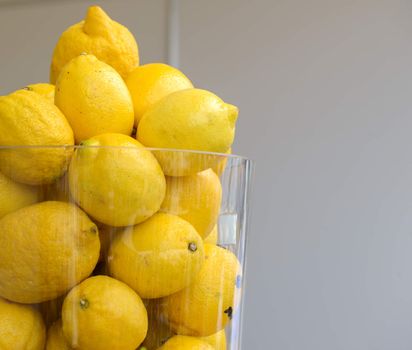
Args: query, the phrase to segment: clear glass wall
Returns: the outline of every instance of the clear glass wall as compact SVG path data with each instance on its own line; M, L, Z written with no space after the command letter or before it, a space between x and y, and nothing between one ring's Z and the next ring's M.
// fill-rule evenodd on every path
M9 327L22 320L13 318L19 312L36 325L32 341L37 342L32 349L52 349L60 342L69 348L98 349L174 349L183 341L209 349L241 349L242 306L245 283L246 246L249 190L252 167L250 160L237 156L174 150L149 149L134 147L107 147L84 145L73 147L1 147L0 152L0 188L4 203L0 210L0 305L0 312L6 312Z

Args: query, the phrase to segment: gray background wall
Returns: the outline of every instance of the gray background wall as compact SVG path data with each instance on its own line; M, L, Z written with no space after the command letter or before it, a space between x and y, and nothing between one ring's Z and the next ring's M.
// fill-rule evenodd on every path
M167 46L167 0L111 0L93 1L71 0L0 0L0 40L1 46L0 93L4 94L33 82L48 82L51 56L55 45L61 33L69 26L83 19L89 5L97 3L104 7L111 17L119 20L122 24L126 25L135 36L139 44L141 63L156 61L165 61Z
M253 208L253 224L250 236L245 349L316 350L404 350L412 348L412 45L412 2L396 0L224 0L196 1L182 0L181 67L196 83L214 90L228 100L239 105L241 111L235 151L253 157L257 162Z
M410 350L412 346L412 70L412 2L405 0L223 0L196 1L180 0L180 66L199 87L211 89L241 109L234 151L254 158L257 164L253 197L253 219L250 237L244 349L319 350ZM82 16L87 1L56 2L33 6L0 6L0 42L3 48L0 69L0 88L1 92L47 77L49 57L59 31ZM139 40L144 62L166 59L166 1L100 1L117 19L130 27Z

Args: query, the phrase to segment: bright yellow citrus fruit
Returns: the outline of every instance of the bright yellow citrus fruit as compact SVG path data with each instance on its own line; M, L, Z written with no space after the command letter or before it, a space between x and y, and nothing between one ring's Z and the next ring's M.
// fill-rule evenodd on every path
M153 63L149 64L143 65L134 69L127 78L126 83L133 99L135 118L135 124L137 125L139 121L147 110L151 108L155 103L171 93L184 89L193 88L191 81L179 70L171 66L161 63Z
M73 130L75 139L77 143L97 135L110 132L131 135L134 123L133 104L129 91L121 76L110 65L98 60L94 55L80 55L72 60L63 67L56 83L55 103L67 118Z
M213 349L216 350L227 350L226 334L224 329L214 334L207 337L202 337L201 339L206 342L212 345Z
M148 327L147 311L140 297L129 287L123 283L107 276L96 276L87 279L73 289L66 298L63 305L62 317L64 334L70 345L75 348L99 350L135 350L143 341L146 335Z
M223 102L219 97L209 91L198 89L186 89L169 94L158 102L144 114L138 125L137 137L139 141L147 147L202 151L223 153L227 152L233 142L238 111L237 107ZM218 157L206 155L202 156L190 153L175 153L171 154L156 152L157 157L166 175L177 176L188 175L214 166L219 159Z
M215 226L211 232L204 238L204 243L207 243L216 245L218 242L218 232L217 225L215 225Z
M36 204L18 210L0 219L0 296L21 303L38 303L56 298L64 293L89 275L93 270L98 260L100 246L97 227L80 209L68 203L50 201Z
M238 113L238 109L234 106L223 102L219 97L208 91L195 88L178 91L170 94L161 100L145 113L139 125L138 132L139 140L146 146L153 147L183 149L216 152L224 153L229 149L234 139L235 125Z
M162 346L157 350L214 350L214 348L208 343L201 339L187 336L178 335L171 338Z
M53 84L45 83L39 83L35 84L31 84L25 87L24 89L35 92L46 98L52 103L54 103L55 90L55 86Z
M0 298L0 349L9 350L43 350L45 345L46 331L44 323L39 312L30 306L16 304Z
M49 327L47 334L46 350L71 350L73 349L69 344L64 336L62 328L62 321L58 320Z
M202 265L204 257L203 241L192 225L177 216L162 213L158 213L143 223L127 229L115 239L111 247L108 260L110 272L113 277L126 283L132 288L143 298L160 298L176 292L186 287L194 280Z
M84 52L95 55L100 60L105 62L113 67L124 79L139 63L139 58L138 47L135 39L128 29L120 24L114 21L98 6L91 6L88 10L85 20L71 26L60 37L53 54L50 73L50 79L52 83L55 83L60 72L65 64L73 58Z
M120 134L103 134L90 139L84 142L82 147L76 150L69 168L69 182L71 194L79 205L89 214L100 222L114 227L135 225L147 219L158 211L165 195L166 183L163 173L155 157L138 142L134 139L128 136ZM116 146L111 148L106 146Z
M217 175L210 169L193 175L184 177L166 177L167 186L166 195L161 207L161 211L177 215L191 223L196 229L202 238L205 238L212 230L216 223L219 214L222 197L222 189L220 181Z
M166 314L173 330L178 334L196 336L209 336L222 330L231 319L236 309L237 305L241 271L239 262L234 254L227 250L211 244L205 244L205 261L200 271L195 280L190 286L179 292L165 298L166 307L165 305Z
M7 214L29 205L36 203L39 199L40 194L37 188L23 184L15 182L0 172L0 218Z
M54 146L73 145L74 141L72 130L65 117L59 109L45 98L34 92L25 90L19 90L9 95L0 97L0 146ZM0 171L14 180L28 184L35 185L44 184L53 182L65 172L72 153L72 148L59 148L53 147L31 148L21 147L23 148L4 149L0 150Z

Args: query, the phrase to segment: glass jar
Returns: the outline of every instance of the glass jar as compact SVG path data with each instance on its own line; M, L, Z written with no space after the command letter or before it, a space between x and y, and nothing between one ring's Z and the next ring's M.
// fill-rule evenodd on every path
M156 350L169 341L178 341L177 335L194 337L211 344L213 349L241 349L242 304L245 285L246 241L250 184L252 171L252 161L240 156L193 151L81 145L77 146L20 146L0 148L0 191L2 195L0 206L0 300L11 314L18 310L29 312L38 322L38 345L60 339L68 346L87 349L91 338L104 348ZM50 177L51 168L56 172L54 177Z

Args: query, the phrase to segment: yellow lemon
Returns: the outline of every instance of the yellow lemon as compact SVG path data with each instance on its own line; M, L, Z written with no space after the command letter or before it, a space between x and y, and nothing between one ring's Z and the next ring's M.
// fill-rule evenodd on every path
M58 297L92 273L98 259L100 246L96 225L90 221L86 214L73 205L67 203L50 201L44 202L20 209L0 219L0 296L20 303L38 303Z
M62 321L58 320L49 327L47 334L46 350L71 350L73 349L68 343L65 337L64 336L62 328Z
M204 238L204 243L207 243L216 245L218 242L218 232L217 225L215 225L215 226L211 232Z
M66 298L63 305L62 317L64 334L70 345L75 348L99 350L135 350L143 341L146 335L148 327L147 311L140 297L129 287L123 283L107 276L96 276L87 279L73 289Z
M227 250L214 245L205 244L205 261L199 273L193 283L188 287L183 290L165 298L165 307L167 316L173 330L178 334L196 336L209 336L223 329L230 320L237 306L237 295L241 271L239 262L234 254Z
M233 142L238 111L237 107L223 102L219 97L209 91L198 89L186 89L169 94L158 102L144 114L138 125L137 137L139 141L147 147L214 152L226 153ZM215 166L219 160L218 156L207 154L202 155L182 152L156 152L155 154L161 164L166 175L177 176L188 175Z
M0 172L0 218L7 214L17 210L23 207L36 203L39 199L40 194L37 188L23 184L15 182Z
M46 332L44 324L40 313L31 306L15 304L0 298L0 349L9 350L43 350L45 345Z
M216 350L227 350L226 334L224 329L217 333L207 337L202 337L201 339L206 342L212 345L213 349Z
M142 298L158 298L169 295L178 291L189 285L197 275L202 265L204 256L203 241L191 224L177 216L162 213L158 213L139 225L127 229L115 239L111 247L108 260L110 272L113 277L126 283L138 293Z
M208 343L203 340L194 337L184 336L179 335L171 338L162 346L157 350L214 350L214 348Z
M65 115L71 125L77 143L97 135L110 132L131 135L134 122L133 105L129 91L121 76L110 65L98 60L94 55L80 55L72 60L63 67L56 83L55 103Z
M82 147L76 150L69 168L69 181L71 194L79 205L89 214L100 222L114 227L135 225L145 220L158 211L165 195L166 182L161 169L154 156L139 143L131 137L120 134L103 134L90 139L84 142Z
M238 113L238 109L234 106L223 102L219 97L208 91L194 88L175 92L162 99L144 114L138 128L138 136L140 141L145 145L151 147L183 149L225 153L229 149L234 139L235 125Z
M166 177L167 186L166 195L161 207L161 211L177 215L191 223L196 229L202 238L206 237L212 230L216 223L219 214L222 197L222 189L220 181L217 175L210 169L193 175L184 177Z
M149 325L147 335L139 350L156 350L162 345L170 338L175 335L170 328L169 324L167 322L162 313L163 303L163 299L148 299L144 301L148 314Z
M0 146L9 146L18 145L24 147L9 149L0 149L0 170L9 177L19 182L35 185L53 182L65 172L72 153L72 147L65 148L47 147L54 146L73 145L74 141L71 127L60 110L45 98L34 92L25 90L19 90L9 95L0 97ZM39 148L28 148L24 146L47 146Z
M91 6L88 10L85 20L71 26L60 37L54 51L51 64L50 77L51 82L55 83L60 72L65 64L73 58L84 52L92 54L113 67L124 79L139 63L139 58L138 47L135 39L128 29L120 24L114 21L98 6Z
M135 124L137 125L139 121L147 110L151 108L159 100L173 92L189 88L193 88L191 81L179 70L171 66L161 63L152 63L136 67L127 78L126 83L133 99L135 118Z
M39 94L49 100L49 102L53 103L54 105L55 87L53 84L45 83L39 83L35 84L31 84L25 87L24 89L31 91L33 91Z

